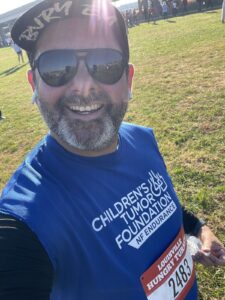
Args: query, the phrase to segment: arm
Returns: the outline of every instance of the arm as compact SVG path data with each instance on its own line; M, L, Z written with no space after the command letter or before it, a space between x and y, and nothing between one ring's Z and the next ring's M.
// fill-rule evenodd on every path
M201 220L198 218L184 207L185 206L182 206L183 220L184 230L186 234L188 234L192 235L197 236L200 229L206 223L202 220Z
M24 223L19 221L12 217L0 214L0 299L9 300L49 300L50 296L53 279L53 267L44 249L35 235Z

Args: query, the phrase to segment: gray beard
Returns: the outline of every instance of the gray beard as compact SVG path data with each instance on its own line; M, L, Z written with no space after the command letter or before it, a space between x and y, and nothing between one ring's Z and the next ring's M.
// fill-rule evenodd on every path
M36 102L45 121L50 131L62 141L68 145L76 148L80 150L93 151L97 151L102 150L110 146L117 137L119 129L127 109L128 103L122 100L117 104L113 104L109 95L104 92L96 94L92 94L85 98L77 95L73 95L69 97L64 97L60 99L54 107L49 106L46 102L40 99L36 91ZM105 104L105 113L103 117L92 121L72 120L68 118L64 103L70 103L76 105L84 104L85 105L91 104L91 102L97 100Z

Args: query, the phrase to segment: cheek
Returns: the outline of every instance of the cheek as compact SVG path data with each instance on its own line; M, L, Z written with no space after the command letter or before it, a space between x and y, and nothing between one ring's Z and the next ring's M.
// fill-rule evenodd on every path
M118 103L124 101L122 102L127 102L128 100L128 84L126 75L123 75L123 76L119 82L111 86L111 85L106 86L106 84L104 87L105 91L109 94L111 98L114 103Z
M43 101L47 103L48 102L54 105L54 104L58 102L58 101L62 96L64 93L64 88L62 87L56 88L58 87L52 87L46 84L39 78L37 81L37 85L39 96L39 98Z

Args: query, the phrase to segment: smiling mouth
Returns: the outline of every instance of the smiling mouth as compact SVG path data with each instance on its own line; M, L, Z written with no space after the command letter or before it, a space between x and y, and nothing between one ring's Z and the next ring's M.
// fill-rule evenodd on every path
M96 104L92 104L94 105L84 106L71 105L69 108L70 110L74 112L82 115L89 114L96 112L102 108L103 106L104 105Z

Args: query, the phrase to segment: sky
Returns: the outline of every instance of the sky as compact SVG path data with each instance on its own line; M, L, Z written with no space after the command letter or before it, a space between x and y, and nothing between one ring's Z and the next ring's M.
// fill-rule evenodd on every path
M0 14L2 14L6 12L21 6L34 1L35 0L0 0ZM137 2L134 0L122 0L118 2L122 3L120 4L125 4L131 2Z
M4 13L11 10L26 4L35 1L33 0L0 0L0 14Z

